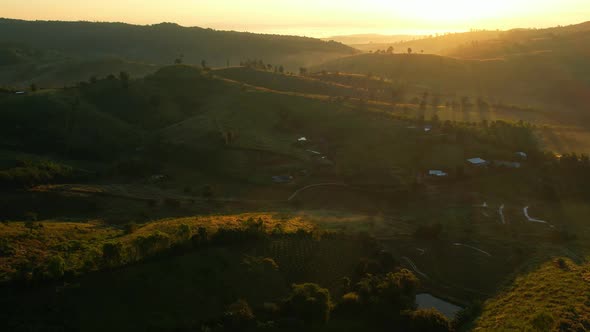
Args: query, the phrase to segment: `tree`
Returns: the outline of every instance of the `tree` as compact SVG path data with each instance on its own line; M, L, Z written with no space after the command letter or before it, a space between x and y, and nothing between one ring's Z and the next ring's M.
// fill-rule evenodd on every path
M213 188L209 185L205 185L203 188L202 194L203 198L207 199L208 200L212 198L214 194L213 192Z
M107 265L112 266L120 264L123 258L123 245L119 242L112 243L105 243L103 246L103 256L102 254L103 259Z
M394 53L394 49L391 45L387 50L388 55L389 54L393 54Z
M205 60L202 60L201 62L201 66L203 69L207 69L207 65Z
M24 227L28 229L29 229L29 233L32 234L34 230L38 229L42 227L42 225L31 220L24 222Z
M186 241L190 239L192 234L190 226L186 224L180 224L178 228L178 236L181 241Z
M384 275L376 275L368 274L357 284L356 289L360 302L365 310L379 320L385 320L390 318L392 312L399 312L403 310L409 310L414 308L416 291L419 283L418 279L408 270L404 269L395 273L391 272Z
M290 295L283 303L283 309L287 315L297 318L310 325L315 324L325 324L329 319L332 306L331 298L328 289L322 288L318 285L313 283L305 283L303 284L296 284L292 285L292 290Z
M182 64L184 61L184 55L182 54L180 54L174 61L175 64L178 65Z
M407 54L412 54L412 50L413 52L412 48L408 48L407 52L409 53Z
M30 90L33 92L37 91L38 89L37 85L34 83L33 82L30 86Z
M55 256L51 258L50 257L47 268L48 269L49 277L52 279L58 279L62 277L63 277L65 270L65 263L64 259L60 256Z
M280 73L284 73L284 67L281 65L280 65L278 70L279 70Z
M121 71L119 74L119 79L122 83L123 87L127 88L129 84L130 77L129 73L125 72L126 71Z
M308 71L307 68L301 67L299 70L300 75L303 76L307 75Z
M224 322L223 326L227 329L231 331L243 331L255 327L256 323L254 314L248 303L244 300L238 300L230 305L224 315Z
M438 311L433 309L418 309L420 310L413 311L410 315L410 321L411 331L419 332L423 331L436 332L448 332L452 331L451 325L448 319Z
M431 121L433 125L438 126L440 123L440 119L438 115L437 114L433 114L431 118Z

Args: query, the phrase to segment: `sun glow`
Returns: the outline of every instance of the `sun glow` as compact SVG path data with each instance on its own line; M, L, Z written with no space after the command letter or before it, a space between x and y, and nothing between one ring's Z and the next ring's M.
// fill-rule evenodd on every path
M407 15L412 18L421 21L426 21L442 23L453 22L475 22L479 20L503 16L510 16L515 13L523 10L517 1L498 0L494 1L454 0L439 1L425 0L413 0L415 1L399 2L378 1L387 7L388 11L397 14Z
M404 33L408 31L465 31L471 29L501 29L556 26L583 22L590 17L590 0L363 0L247 0L103 0L99 1L59 0L54 1L30 0L27 6L22 6L22 0L0 0L0 16L27 19L114 21L142 24L165 22L174 22L187 26L199 26L257 32L303 34L314 36L328 36L336 34L369 33Z

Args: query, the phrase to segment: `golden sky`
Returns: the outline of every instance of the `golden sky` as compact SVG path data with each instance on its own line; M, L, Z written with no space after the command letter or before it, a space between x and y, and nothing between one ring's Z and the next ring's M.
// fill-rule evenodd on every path
M174 22L186 26L196 26L256 32L294 34L322 37L341 34L368 33L394 34L399 33L425 33L468 30L472 28L483 29L506 29L518 27L545 27L578 23L590 20L590 0L406 0L402 1L354 0L99 0L95 1L79 0L0 0L0 17L25 19L56 20L116 21L140 24L149 24L163 22Z

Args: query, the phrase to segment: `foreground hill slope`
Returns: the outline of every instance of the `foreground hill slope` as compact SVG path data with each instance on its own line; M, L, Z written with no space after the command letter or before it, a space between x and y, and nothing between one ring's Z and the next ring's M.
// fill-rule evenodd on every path
M536 269L516 278L515 282L509 286L495 297L485 303L481 317L476 321L474 331L520 330L551 331L584 331L590 327L590 282L590 268L587 264L577 264L568 258L557 258L542 264Z
M91 57L115 56L135 61L159 64L169 64L182 55L186 62L195 64L205 60L209 66L225 66L228 61L233 64L246 59L263 59L267 62L282 64L290 68L311 64L354 53L354 49L336 42L327 42L311 38L288 36L266 35L228 31L219 31L194 27L189 28L169 23L146 26L141 26L118 23L65 22L28 21L0 19L0 41L23 43L35 48L56 50L72 56Z

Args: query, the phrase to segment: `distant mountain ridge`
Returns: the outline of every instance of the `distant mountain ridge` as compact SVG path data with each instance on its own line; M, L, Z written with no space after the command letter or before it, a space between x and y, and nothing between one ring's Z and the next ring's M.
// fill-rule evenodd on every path
M323 38L321 40L329 41L333 40L334 41L342 43L346 45L353 46L361 44L374 44L395 43L407 40L411 40L424 37L425 36L419 35L414 35L404 34L394 35L372 34L355 34L351 35L342 35Z
M304 37L259 34L229 31L219 31L196 27L184 27L171 23L165 23L144 26L119 23L70 22L54 21L29 21L9 19L0 19L0 42L10 42L24 44L37 49L50 49L75 57L120 57L131 61L158 64L170 64L181 56L185 62L196 64L204 61L211 66L226 66L228 62L232 65L248 59L260 59L272 64L281 65L294 70L301 66L307 66L346 55L354 54L357 50L336 42L328 42L317 39Z

